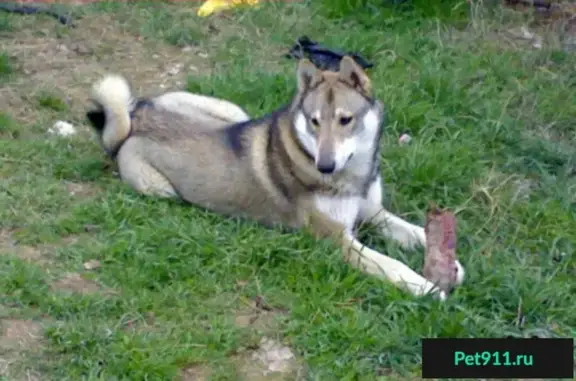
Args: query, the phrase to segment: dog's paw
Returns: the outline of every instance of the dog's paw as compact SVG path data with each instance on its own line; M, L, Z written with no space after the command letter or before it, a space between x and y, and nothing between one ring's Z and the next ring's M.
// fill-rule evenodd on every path
M402 232L397 234L395 238L399 242L403 249L409 250L413 250L427 246L426 245L426 237L424 229L420 227L415 226Z
M435 296L436 298L443 302L446 301L447 297L447 295L444 291L440 291L435 294Z
M432 297L438 300L443 302L447 300L448 294L444 291L439 288L435 285L434 285L432 290L425 294L428 295L432 295Z
M465 271L463 267L458 260L456 260L457 272L456 276L456 280L455 285L458 286L462 284L464 280L465 276Z
M414 278L412 283L406 283L408 289L414 296L419 297L430 295L439 300L444 301L447 299L447 293L439 288L433 283L422 277L418 282L414 282Z

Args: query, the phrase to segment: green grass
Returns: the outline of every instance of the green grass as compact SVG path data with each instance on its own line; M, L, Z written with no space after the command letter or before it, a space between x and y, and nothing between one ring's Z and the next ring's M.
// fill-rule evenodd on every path
M82 135L72 138L19 139L3 131L14 131L14 120L2 113L0 121L0 227L12 230L21 245L52 245L50 266L27 262L14 255L0 256L0 304L17 309L10 314L44 319L48 327L43 351L29 362L51 380L172 380L186 365L203 364L211 368L213 380L236 380L232 356L256 345L264 333L234 325L234 312L244 299L264 298L269 305L288 311L279 317L277 333L308 366L310 380L385 380L390 371L404 378L420 374L420 338L429 337L573 336L576 325L576 176L576 121L574 57L546 45L542 50L514 48L489 33L505 27L485 18L481 28L454 30L454 24L405 9L386 23L359 23L348 16L343 20L327 17L322 9L295 2L268 2L260 9L233 11L232 20L215 18L200 19L171 5L109 3L92 6L85 13L112 12L128 31L178 45L189 43L187 36L210 55L211 74L190 74L187 89L225 98L244 106L252 116L260 116L289 101L295 87L295 63L281 56L302 33L334 47L361 52L377 64L370 72L377 94L388 106L382 161L389 209L420 225L430 200L458 211L459 255L468 272L466 282L445 302L414 298L390 285L365 276L342 263L336 245L315 241L303 233L289 234L230 219L177 203L139 196L113 176L98 144ZM117 292L84 295L57 293L48 286L65 272L80 272ZM421 270L423 257L421 251L405 253L370 230L362 234L364 242ZM99 189L88 198L71 197L62 181L82 183ZM50 113L59 102L37 100L39 111ZM97 258L102 266L93 272L83 270L83 262ZM414 137L410 146L398 146L397 138L406 131ZM80 236L76 242L63 244L63 237ZM126 329L128 320L131 324L148 329ZM520 309L524 324L517 324ZM211 33L209 22L220 31ZM145 321L153 313L154 323Z
M66 111L68 107L66 103L63 99L56 95L46 92L42 92L36 97L39 107L59 112Z
M14 138L18 136L18 125L14 122L10 116L4 113L0 113L0 136L4 138L10 137Z
M8 34L7 32L8 32L12 31L12 27L11 18L7 15L3 13L1 14L0 15L0 33L1 35Z
M0 51L0 83L2 83L8 79L13 73L14 72L13 63L9 56L4 52Z

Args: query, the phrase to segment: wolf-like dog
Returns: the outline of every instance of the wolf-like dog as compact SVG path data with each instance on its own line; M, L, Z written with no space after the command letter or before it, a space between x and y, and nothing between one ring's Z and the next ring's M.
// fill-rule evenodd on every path
M379 166L384 106L374 95L371 82L366 73L349 57L343 57L338 72L322 71L306 59L299 61L297 71L297 91L291 102L262 118L252 119L238 106L225 101L185 93L167 94L154 98L135 100L125 78L117 75L108 75L93 85L92 98L98 108L89 112L88 116L106 152L117 161L121 178L137 191L143 194L176 198L226 216L246 217L270 226L279 225L296 229L307 229L317 236L335 238L341 246L344 260L364 272L389 281L419 296L431 293L443 300L447 295L433 284L401 262L367 247L357 240L354 233L357 224L365 221L375 223L384 235L408 249L426 245L424 228L412 224L382 208L382 180ZM464 270L458 262L458 284L464 280Z

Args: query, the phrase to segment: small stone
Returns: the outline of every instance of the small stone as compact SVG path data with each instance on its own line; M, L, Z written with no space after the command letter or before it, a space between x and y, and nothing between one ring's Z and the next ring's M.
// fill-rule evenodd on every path
M183 64L180 63L176 64L167 70L167 74L173 76L174 76L181 72L184 66Z
M534 33L530 32L526 26L522 26L520 29L522 38L529 40L535 39L533 38L535 37Z
M406 134L402 134L399 139L398 141L400 145L405 145L410 143L412 139L412 138L410 135Z
M73 135L77 132L73 125L67 122L63 121L58 121L54 123L54 124L49 130L50 133L55 134L62 136L68 136Z
M253 354L253 359L261 362L267 368L266 372L275 372L288 373L293 367L293 361L295 361L295 356L289 348L276 341L266 338L262 338L260 344L260 349Z
M533 41L533 47L539 49L543 48L542 47L542 38L539 36L537 36Z
M91 260L84 263L83 266L85 270L93 270L97 269L101 267L101 263L97 260Z

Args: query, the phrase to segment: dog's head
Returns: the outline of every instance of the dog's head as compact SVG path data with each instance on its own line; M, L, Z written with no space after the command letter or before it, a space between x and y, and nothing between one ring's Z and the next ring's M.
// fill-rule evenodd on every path
M339 72L321 71L307 59L302 59L299 63L297 71L298 91L297 101L294 107L294 126L297 138L303 147L314 159L316 167L321 173L328 174L337 173L353 163L373 160L373 152L379 142L382 118L382 104L373 97L371 82L362 68L350 57L346 56L341 60Z

